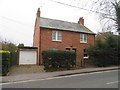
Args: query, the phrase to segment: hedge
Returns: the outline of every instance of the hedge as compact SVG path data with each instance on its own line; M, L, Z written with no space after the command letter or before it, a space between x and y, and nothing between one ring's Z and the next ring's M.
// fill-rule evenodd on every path
M8 73L10 65L10 53L11 52L7 51L0 50L0 57L3 57L1 58L0 59L0 73L3 77L4 76Z
M48 70L49 72L50 69L59 70L60 68L69 69L71 69L69 68L75 65L75 62L76 56L75 52L64 51L56 50L47 50L42 52L43 64L45 68L43 68L47 71Z
M17 57L18 53L16 52L10 52L10 66L18 65L17 64Z
M103 43L102 39L98 39L96 40L94 45L90 46L87 50L87 52L90 58L93 62L94 65L97 66L103 67L104 66L120 65L120 61L119 56L120 58L120 51L119 53L120 47L119 43L120 45L120 38L119 36L115 36L114 35L106 37L105 41Z

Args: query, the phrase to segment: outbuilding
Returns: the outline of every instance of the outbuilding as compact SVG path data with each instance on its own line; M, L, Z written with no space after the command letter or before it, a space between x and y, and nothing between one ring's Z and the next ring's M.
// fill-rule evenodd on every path
M19 48L19 60L18 58L19 62L18 60L19 65L26 65L29 64L27 65L31 64L29 65L33 64L37 64L37 48L35 47L21 47L23 48Z

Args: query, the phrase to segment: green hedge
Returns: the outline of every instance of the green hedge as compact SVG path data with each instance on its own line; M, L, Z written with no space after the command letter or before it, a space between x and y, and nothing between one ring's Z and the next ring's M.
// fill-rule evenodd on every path
M17 54L19 53L15 52L10 52L10 66L18 65L17 64Z
M105 42L104 40L104 43L102 39L98 39L96 40L94 45L89 47L87 50L87 52L90 58L93 62L94 65L97 66L101 66L99 67L103 66L101 67L105 66L120 65L120 51L119 53L120 47L120 38L119 36L115 36L114 35L106 37Z
M75 62L76 56L75 52L62 51L58 50L46 50L48 51L44 51L42 52L43 64L45 68L43 68L47 71L48 70L49 72L50 69L54 70L58 70L62 68L66 69L70 69L71 66L75 65Z
M0 57L3 57L1 58L0 59L0 73L3 77L4 76L8 73L10 66L10 53L11 52L7 51L0 50Z

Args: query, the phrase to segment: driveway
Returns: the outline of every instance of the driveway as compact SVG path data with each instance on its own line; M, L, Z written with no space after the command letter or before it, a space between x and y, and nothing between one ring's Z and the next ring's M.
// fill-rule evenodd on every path
M12 76L15 75L25 74L34 73L39 73L44 72L44 68L43 70L44 66L40 65L16 65L18 66L13 66L10 68L10 72L7 74L11 76L12 74Z

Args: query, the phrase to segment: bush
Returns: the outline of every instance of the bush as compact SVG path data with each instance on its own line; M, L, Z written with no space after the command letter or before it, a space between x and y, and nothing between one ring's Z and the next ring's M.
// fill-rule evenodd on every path
M94 65L99 66L105 66L116 65L120 64L120 60L119 62L120 59L117 59L120 57L120 53L117 51L120 50L119 43L120 45L120 37L115 36L111 35L107 37L106 37L105 41L103 41L100 39L96 40L95 45L94 46L90 46L87 50L88 55L89 53L90 58L93 62Z
M17 52L10 52L10 66L17 65Z
M42 53L43 61L43 65L46 67L44 68L47 72L48 69L48 71L52 69L53 70L60 70L62 68L66 69L70 69L71 66L75 65L75 62L76 56L75 52L62 51L58 50L46 50L48 51L43 51Z
M0 58L0 66L1 70L0 71L2 76L4 76L8 73L10 65L10 52L8 51L2 51L1 49L0 54L0 56L3 58Z

